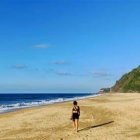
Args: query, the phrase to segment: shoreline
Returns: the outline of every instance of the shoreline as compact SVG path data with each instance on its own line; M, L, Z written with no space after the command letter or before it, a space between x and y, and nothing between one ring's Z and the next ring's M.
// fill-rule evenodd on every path
M71 101L60 103L30 108L25 109L12 112L9 112L4 114L0 114L0 140L33 140L31 139L38 140L84 140L91 140L95 139L108 140L138 140L140 137L140 127L139 129L140 123L139 119L140 103L140 94L135 94L137 93L131 94L127 93L123 94L119 93L112 94L104 94L101 96L79 100L78 103L81 109L80 123L79 128L79 132L77 133L73 132L72 122L70 120L71 111L72 107L72 103Z
M63 101L57 102L47 103L49 104L45 103L47 104L40 104L32 106L27 106L22 108L18 108L12 109L6 111L0 112L0 115L3 114L9 113L22 110L26 109L30 109L35 108L46 106L58 104L70 102L76 100L78 101L90 98L94 98L98 96L101 96L101 94L98 94L96 93L92 95L88 95L84 97L84 96L79 97L75 97L72 99L68 99Z
M76 100L78 101L91 98L94 98L98 96L101 96L101 94L97 94L97 93L93 95L89 95L84 97L85 96L79 97L78 98L80 99L72 99L68 100L64 101L66 100L63 101L50 103L46 104L42 104L34 106L25 107L21 108L13 109L2 112L0 112L0 115L9 113L18 111L23 110L29 109L33 109L41 107L45 107L51 105L55 105L63 103L68 103L73 101Z

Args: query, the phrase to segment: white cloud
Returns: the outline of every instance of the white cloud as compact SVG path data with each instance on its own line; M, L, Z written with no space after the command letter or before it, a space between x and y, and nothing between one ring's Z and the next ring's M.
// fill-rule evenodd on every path
M105 71L94 71L96 72L91 72L93 76L100 77L108 77L112 76L112 74Z
M22 69L26 69L28 67L26 65L22 64L15 64L17 65L13 65L12 68L21 70Z
M73 73L65 72L56 72L57 75L62 76L71 76L72 74Z
M39 44L34 46L36 48L42 48L43 49L51 47L47 44Z
M63 60L59 61L52 62L54 63L52 64L60 65L64 65L69 64L69 63Z

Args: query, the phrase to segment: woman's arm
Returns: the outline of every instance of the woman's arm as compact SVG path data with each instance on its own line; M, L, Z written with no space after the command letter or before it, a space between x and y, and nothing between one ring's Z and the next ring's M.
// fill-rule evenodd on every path
M79 110L78 113L80 117L80 108L79 106Z
M72 120L73 116L73 108L72 110L70 119Z

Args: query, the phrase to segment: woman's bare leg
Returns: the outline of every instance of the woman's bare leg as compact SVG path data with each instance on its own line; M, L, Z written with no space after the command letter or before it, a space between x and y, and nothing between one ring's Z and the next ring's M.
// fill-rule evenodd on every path
M75 121L76 127L76 131L78 132L79 120L77 118Z
M76 125L75 120L73 120L73 125L75 131Z

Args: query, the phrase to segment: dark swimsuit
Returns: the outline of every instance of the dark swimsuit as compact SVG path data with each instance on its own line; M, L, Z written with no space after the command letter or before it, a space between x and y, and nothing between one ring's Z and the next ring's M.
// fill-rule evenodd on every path
M79 119L80 113L80 109L78 105L77 107L73 107L72 111L73 113L72 114L72 120ZM76 112L73 112L74 110Z

